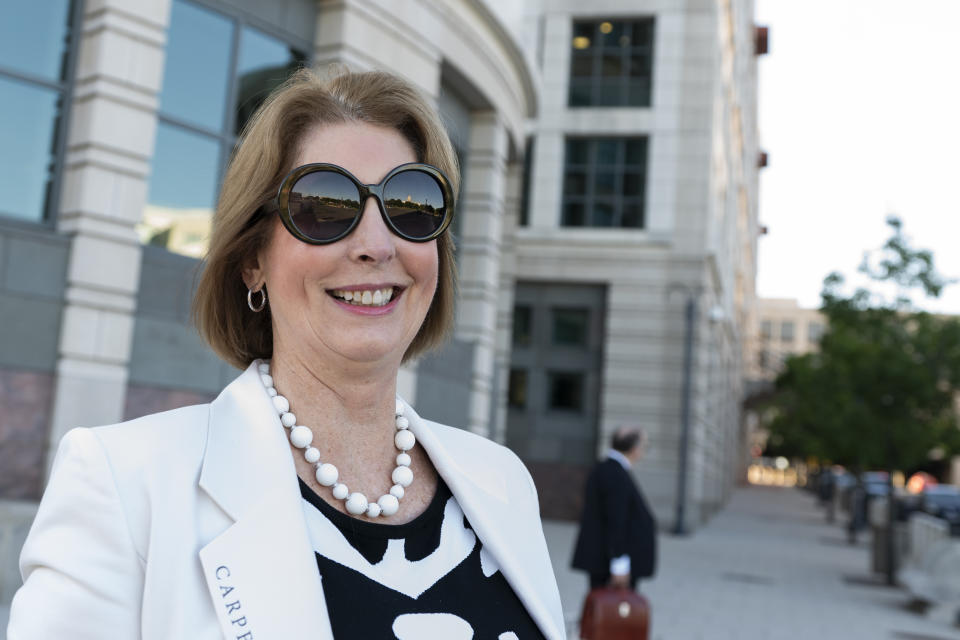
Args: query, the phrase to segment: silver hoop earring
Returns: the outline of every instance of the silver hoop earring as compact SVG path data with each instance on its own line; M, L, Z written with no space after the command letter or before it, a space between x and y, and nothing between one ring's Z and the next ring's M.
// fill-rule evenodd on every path
M265 288L262 288L257 291L248 288L247 300L248 306L253 313L259 313L265 308L267 300L267 296ZM259 305L255 306L253 302L253 294L259 292L262 297Z

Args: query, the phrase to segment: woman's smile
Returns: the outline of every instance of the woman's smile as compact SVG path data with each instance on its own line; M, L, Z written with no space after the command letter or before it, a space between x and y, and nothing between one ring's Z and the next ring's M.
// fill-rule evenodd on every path
M339 306L353 313L364 315L384 315L393 311L399 303L404 287L396 285L359 285L357 286L333 289L326 291Z

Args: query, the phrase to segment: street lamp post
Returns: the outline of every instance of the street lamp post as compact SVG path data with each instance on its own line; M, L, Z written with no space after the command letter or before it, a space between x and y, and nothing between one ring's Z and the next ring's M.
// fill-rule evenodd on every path
M685 309L685 329L682 394L681 403L681 434L679 446L679 462L678 469L676 510L673 531L674 535L685 535L687 531L685 519L686 503L686 481L687 475L692 389L692 373L693 353L697 308L697 295L688 291Z

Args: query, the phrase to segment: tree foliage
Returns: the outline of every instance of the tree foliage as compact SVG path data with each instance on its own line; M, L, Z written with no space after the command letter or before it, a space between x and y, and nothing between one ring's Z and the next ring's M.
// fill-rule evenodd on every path
M808 457L863 469L892 467L909 471L924 464L932 452L960 453L960 436L956 410L960 389L960 323L956 318L930 315L913 307L906 293L917 289L936 298L950 282L935 271L933 256L929 251L912 248L903 233L901 220L890 218L892 236L877 255L866 255L860 270L878 283L894 283L898 292L891 302L875 291L860 287L851 295L843 295L844 277L834 272L824 280L821 309L829 325L821 339L819 352L788 358L783 371L777 379L770 407L770 442L778 454Z

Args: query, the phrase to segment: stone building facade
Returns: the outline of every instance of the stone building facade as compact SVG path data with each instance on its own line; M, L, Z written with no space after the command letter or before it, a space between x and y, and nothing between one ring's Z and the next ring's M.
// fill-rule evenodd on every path
M739 445L744 336L752 321L757 230L756 55L760 49L751 0L526 0L273 0L60 0L47 8L28 2L0 25L0 166L0 374L0 500L23 516L6 541L23 535L58 440L69 428L109 423L212 398L237 372L210 353L189 325L190 297L223 167L243 123L266 93L299 64L344 63L355 69L381 68L405 75L438 104L461 160L464 180L455 227L462 283L455 337L444 349L403 370L399 388L425 415L489 436L514 448L535 472L546 516L575 516L580 479L617 424L640 423L649 435L648 455L638 474L663 524L669 524L680 501L694 527L723 504L735 479ZM685 496L677 495L686 307L695 302ZM4 566L12 567L12 542L3 544ZM0 596L8 600L11 587L0 583Z

